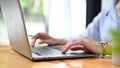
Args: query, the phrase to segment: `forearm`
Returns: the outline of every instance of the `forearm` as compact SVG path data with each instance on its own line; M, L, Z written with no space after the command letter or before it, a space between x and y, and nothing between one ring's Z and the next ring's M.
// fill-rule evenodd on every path
M64 45L68 42L64 39L57 39L56 37L55 41L56 39L56 44L63 45Z

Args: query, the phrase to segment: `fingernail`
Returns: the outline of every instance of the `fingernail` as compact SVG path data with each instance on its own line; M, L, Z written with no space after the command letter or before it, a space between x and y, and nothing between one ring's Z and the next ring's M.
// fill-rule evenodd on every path
M62 54L65 54L65 52L62 52Z
M65 54L65 50L63 48L62 53L63 54Z
M66 53L61 53L64 54Z

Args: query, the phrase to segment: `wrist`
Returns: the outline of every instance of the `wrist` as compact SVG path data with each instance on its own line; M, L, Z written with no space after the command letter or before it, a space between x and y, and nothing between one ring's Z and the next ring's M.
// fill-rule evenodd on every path
M60 39L54 38L54 45L58 45L56 44L61 45L65 45L67 41L64 39Z

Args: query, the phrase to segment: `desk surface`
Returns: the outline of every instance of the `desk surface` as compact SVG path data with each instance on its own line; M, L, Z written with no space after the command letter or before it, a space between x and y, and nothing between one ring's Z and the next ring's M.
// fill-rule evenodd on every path
M10 46L0 46L0 68L120 68L120 66L113 65L111 61L111 58L101 58L103 59L99 58L82 58L76 59L60 60L44 61L42 61L34 62L24 57L17 53L12 50L11 50Z

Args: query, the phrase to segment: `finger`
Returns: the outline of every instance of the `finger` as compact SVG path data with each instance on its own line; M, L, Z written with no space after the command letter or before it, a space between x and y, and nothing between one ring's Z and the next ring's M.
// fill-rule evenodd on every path
M73 46L71 45L75 45L72 43L75 41L70 42L65 45L63 45L65 46L61 48L61 50L65 50L63 49Z
M89 41L84 39L85 40L78 40L73 43L76 44L82 45L83 48L81 49L87 52L89 51L88 48L89 50L89 46L92 46L90 44L92 43L90 42ZM78 46L75 46L76 49L80 49L82 47ZM73 48L74 48L74 47L73 46Z
M46 43L45 40L42 40L38 43L41 44Z
M63 54L67 52L72 46L77 45L72 42L69 43L67 43L61 50Z
M74 51L79 50L84 50L86 52L91 52L82 46L73 46L69 49Z
M37 37L41 34L39 33L38 33L34 35L33 34L32 39L37 38L39 38Z
M83 45L84 49L84 51L88 52L92 51L91 52L95 53L99 53L101 50L100 46L98 45L100 44L88 38L84 38L86 39L76 41L73 43L78 43L82 45Z
M83 46L77 45L75 46L73 46L69 49L74 51L77 50L84 50Z
M31 38L33 39L37 37L37 35L33 35Z
M31 46L34 46L37 39L38 38L34 38L31 43Z

